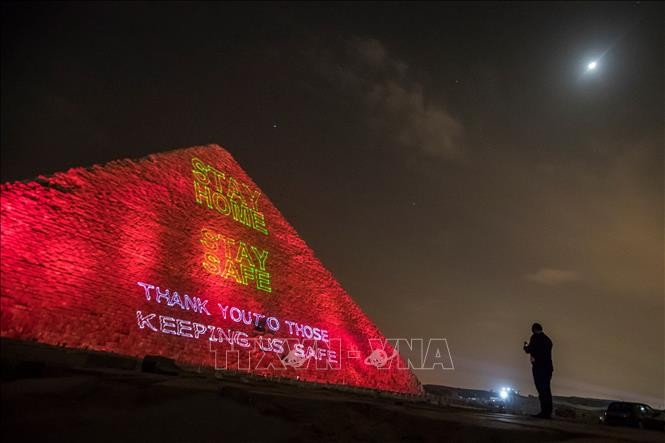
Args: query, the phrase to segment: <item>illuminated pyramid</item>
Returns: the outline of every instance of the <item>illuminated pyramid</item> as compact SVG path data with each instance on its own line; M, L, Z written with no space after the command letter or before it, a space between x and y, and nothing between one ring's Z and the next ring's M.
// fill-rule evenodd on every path
M410 393L420 392L417 379L385 341L384 337L325 268L271 202L224 148L214 145L170 151L134 161L122 160L86 169L78 168L33 181L2 184L1 295L1 336L68 347L111 352L130 356L163 355L183 364L247 371L257 374Z

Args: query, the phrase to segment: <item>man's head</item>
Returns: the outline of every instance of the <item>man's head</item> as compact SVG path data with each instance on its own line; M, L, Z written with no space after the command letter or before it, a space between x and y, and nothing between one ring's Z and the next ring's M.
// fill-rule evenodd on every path
M543 332L543 328L541 324L537 323L534 323L531 328L533 333L541 333Z

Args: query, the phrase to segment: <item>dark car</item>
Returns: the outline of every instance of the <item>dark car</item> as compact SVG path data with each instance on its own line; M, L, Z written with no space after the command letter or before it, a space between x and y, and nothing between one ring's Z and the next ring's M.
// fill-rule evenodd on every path
M665 419L662 413L653 409L647 405L638 403L622 402L614 402L609 405L607 410L603 414L601 421L609 425L617 425L630 426L648 429L654 429L665 430Z

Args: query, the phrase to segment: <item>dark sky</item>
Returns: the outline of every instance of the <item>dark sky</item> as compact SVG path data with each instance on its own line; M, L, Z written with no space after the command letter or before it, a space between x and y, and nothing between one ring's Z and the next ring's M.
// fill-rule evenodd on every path
M103 4L2 4L2 182L181 147L212 143L226 146L360 305L389 337L447 337L456 370L418 373L425 383L486 388L509 384L533 393L528 358L520 349L533 321L540 321L555 343L555 394L643 399L663 408L665 345L663 278L664 3L407 4L382 4ZM598 58L598 69L586 73L586 63Z

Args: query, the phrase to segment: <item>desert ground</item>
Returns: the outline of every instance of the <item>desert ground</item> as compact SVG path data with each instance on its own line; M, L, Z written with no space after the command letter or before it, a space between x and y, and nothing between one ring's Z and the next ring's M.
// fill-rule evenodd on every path
M471 441L514 442L586 441L603 442L663 441L663 432L602 426L558 417L549 421L535 419L524 415L456 404L440 396L407 397L376 392L300 383L286 383L238 374L184 370L163 374L143 371L129 360L78 353L69 353L67 366L52 364L53 358L39 353L40 361L17 359L17 354L3 340L2 419L0 428L5 441L122 441L135 442L195 441L282 442L318 441L406 442Z

